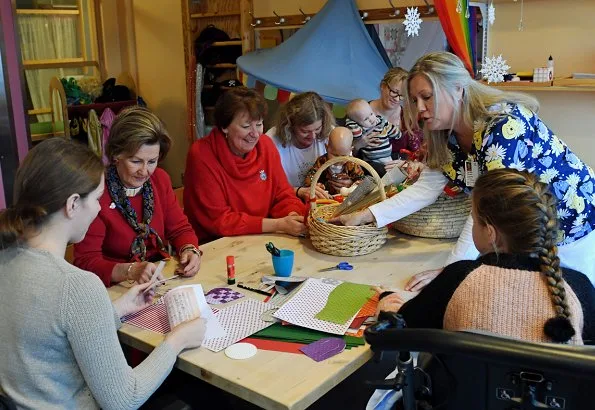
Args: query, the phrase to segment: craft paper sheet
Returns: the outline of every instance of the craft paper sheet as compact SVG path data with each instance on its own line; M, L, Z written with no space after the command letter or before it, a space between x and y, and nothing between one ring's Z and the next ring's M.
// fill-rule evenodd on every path
M209 291L205 296L207 303L212 304L222 304L231 302L245 296L241 293L228 288L220 287L219 288L215 288Z
M151 305L144 309L123 318L123 322L148 330L162 334L167 334L170 330L170 326L168 321L166 308L161 297L155 304Z
M225 336L225 331L208 305L205 298L202 285L198 284L180 286L176 288L163 297L164 302L167 308L167 313L169 322L174 328L178 324L193 318L198 314L207 320L204 341Z
M261 315L266 311L276 307L269 303L265 303L254 299L244 298L244 300L226 308L220 310L215 316L227 333L225 336L204 341L203 346L215 352L218 352L258 331L270 326L273 322L266 322L261 319Z
M122 321L140 328L163 334L169 333L171 329L168 320L166 307L161 297L155 304L151 305L144 309L135 313L126 316ZM215 308L210 309L216 314L219 310Z
M343 282L335 287L329 295L325 306L316 316L317 319L339 324L343 323L358 313L364 305L375 293L368 285L357 284L348 282Z
M325 306L330 294L341 281L330 279L308 279L300 290L274 314L274 316L292 324L333 334L342 335L347 331L357 312L348 319L345 323L339 324L329 322L314 318Z
M327 337L319 340L301 348L300 349L303 353L310 357L314 360L318 362L322 361L340 353L345 349L346 343L343 339L334 337Z

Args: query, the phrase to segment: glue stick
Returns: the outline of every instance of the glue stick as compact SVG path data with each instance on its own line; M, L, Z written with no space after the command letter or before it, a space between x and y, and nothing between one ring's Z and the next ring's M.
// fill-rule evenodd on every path
M234 256L228 256L226 257L227 267L227 281L228 285L232 285L235 284L235 263Z

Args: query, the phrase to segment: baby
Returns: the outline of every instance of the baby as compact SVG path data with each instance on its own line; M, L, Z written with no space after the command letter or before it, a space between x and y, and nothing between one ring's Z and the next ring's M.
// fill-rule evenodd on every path
M326 145L327 153L319 157L314 164L305 177L304 186L308 187L311 185L313 177L321 166L329 160L339 156L351 156L352 151L353 135L349 129L344 127L336 127L330 132L328 142ZM346 186L344 181L352 180L350 186L364 178L364 173L360 166L352 162L342 162L331 165L323 172L317 183L332 195L338 194L341 187Z
M356 153L361 150L361 155L364 160L374 165L374 163L385 164L392 160L391 156L392 150L392 140L401 139L401 133L399 128L390 123L380 115L376 115L372 110L368 102L363 99L355 99L350 102L346 108L347 117L346 122L346 126L350 128L353 134L354 140L354 146Z

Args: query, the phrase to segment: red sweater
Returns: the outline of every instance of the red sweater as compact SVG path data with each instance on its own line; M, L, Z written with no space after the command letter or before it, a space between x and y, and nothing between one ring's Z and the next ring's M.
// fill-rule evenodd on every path
M304 214L305 208L303 203L296 197L293 189L290 185L281 164L278 152L270 138L261 136L255 148L243 158L232 153L223 134L217 127L208 136L193 143L187 156L185 175L184 210L196 232L203 242L225 236L262 233L262 218L281 218L293 211Z
M106 286L110 286L113 267L118 263L129 262L130 247L136 234L124 217L116 208L110 207L112 201L106 186L100 201L101 209L97 217L90 226L83 241L74 245L74 265L82 269L93 272L99 276ZM169 175L163 169L157 168L150 179L154 194L154 208L153 217L150 225L157 232L164 242L169 241L177 249L186 244L198 245L197 237L182 210L178 204L174 193ZM137 214L139 221L142 221L142 195L138 195L129 198L132 206ZM147 249L147 259L158 253L155 243L146 243Z

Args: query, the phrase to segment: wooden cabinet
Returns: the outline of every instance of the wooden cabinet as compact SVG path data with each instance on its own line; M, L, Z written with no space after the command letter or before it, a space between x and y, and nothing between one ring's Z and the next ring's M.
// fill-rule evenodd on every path
M195 41L202 31L210 25L214 26L226 32L230 39L229 41L221 41L213 43L210 47L241 47L241 54L253 49L253 31L250 25L250 13L252 9L252 0L222 0L194 2L191 0L183 1L183 17L184 45L186 61L187 85L187 94L190 118L190 127L194 127L196 120L196 111L198 92L203 91L207 92L213 88L213 84L206 83L201 91L196 89L196 58L194 46ZM235 63L224 62L210 65L206 67L210 73L214 74L218 83L233 78L241 79ZM212 115L215 102L211 101L202 107L207 125L212 124ZM194 131L189 131L188 135L194 135Z

